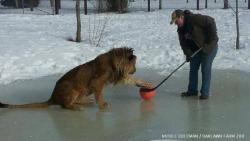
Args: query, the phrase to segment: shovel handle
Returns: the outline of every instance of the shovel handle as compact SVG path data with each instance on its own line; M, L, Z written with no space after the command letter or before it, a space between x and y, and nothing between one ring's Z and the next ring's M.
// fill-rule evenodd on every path
M197 51L192 54L191 58L192 58L202 50L202 48L199 48Z
M172 72L162 81L155 87L149 90L154 90L158 88L160 86L168 79L173 75L171 74L173 74L183 66L187 61L186 59L185 61ZM202 48L198 48L200 49L198 50L194 53L192 54L191 59L202 50Z

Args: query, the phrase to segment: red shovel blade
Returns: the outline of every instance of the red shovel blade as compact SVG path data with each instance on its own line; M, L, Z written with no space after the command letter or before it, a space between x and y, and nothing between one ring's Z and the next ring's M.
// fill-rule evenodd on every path
M149 100L153 98L156 94L156 89L150 89L144 88L140 88L140 94L141 98L145 100Z

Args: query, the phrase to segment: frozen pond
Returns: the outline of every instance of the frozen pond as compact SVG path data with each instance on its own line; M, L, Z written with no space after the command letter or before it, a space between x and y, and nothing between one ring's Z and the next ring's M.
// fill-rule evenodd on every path
M111 140L116 141L128 141L165 140L203 140L207 139L214 140L217 138L220 140L237 140L237 138L242 138L239 140L249 140L250 132L250 103L250 74L238 71L214 70L211 92L213 94L209 100L200 101L197 97L187 98L181 98L180 92L185 91L188 77L188 70L178 72L157 91L157 95L152 101L144 101L139 98L138 88L126 86L109 87L105 89L104 93L105 100L111 104L111 110L104 112L99 111L97 105L90 106L81 111L73 111L62 109L58 107L52 107L45 109L0 109L0 136L2 141L86 141L98 141L100 140L107 141ZM19 104L34 102L39 102L47 100L51 93L56 81L60 77L59 76L50 76L34 80L28 80L20 81L7 85L0 85L0 101L4 103ZM164 78L154 71L138 70L136 75L144 79L157 83Z

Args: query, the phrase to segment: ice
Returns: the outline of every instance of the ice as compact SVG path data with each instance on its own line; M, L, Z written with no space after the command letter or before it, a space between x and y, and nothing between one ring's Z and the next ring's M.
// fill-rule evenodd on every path
M0 109L0 135L2 140L10 141L31 140L41 141L48 140L58 141L81 140L117 140L124 141L131 140L135 141L164 139L181 140L177 138L162 138L162 136L179 135L191 133L195 135L206 134L233 134L240 133L245 135L245 137L249 136L250 115L248 111L250 107L249 104L250 97L248 88L250 87L250 74L239 71L230 71L214 70L211 89L212 96L207 100L201 101L196 97L182 98L179 93L186 90L188 75L188 71L179 71L157 90L157 95L150 101L144 101L140 98L138 88L120 85L116 86L110 86L104 89L104 99L111 104L111 109L104 112L99 111L97 105L88 106L81 111L74 111L62 109L56 106L44 109ZM6 85L0 85L1 92L0 101L5 103L18 104L33 102L39 102L47 100L51 93L56 81L61 75L55 75L32 80L22 80ZM136 76L152 82L156 84L165 77L157 74L155 70L146 70L138 69ZM227 140L229 139L223 138L219 140ZM203 141L203 138L198 139Z

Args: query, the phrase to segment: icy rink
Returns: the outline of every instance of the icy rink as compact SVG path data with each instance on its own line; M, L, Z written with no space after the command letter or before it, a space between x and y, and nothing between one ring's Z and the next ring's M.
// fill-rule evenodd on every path
M214 70L211 92L213 94L209 100L202 101L197 98L199 97L185 98L180 97L180 92L185 91L188 77L188 70L183 70L178 72L163 85L159 89L155 98L150 101L144 101L139 98L138 88L127 86L123 86L109 87L104 90L104 97L111 105L110 111L102 112L99 111L97 105L90 106L81 111L75 111L65 110L54 106L47 109L0 109L0 136L2 141L86 141L107 141L111 140L116 141L128 141L167 140L167 139L176 140L204 140L206 139L215 140L210 136L214 135L223 136L218 140L236 140L242 138L238 140L249 140L250 130L250 119L249 106L250 97L249 93L250 83L250 74L238 71L230 71ZM30 80L19 81L6 85L0 85L0 101L4 103L19 104L33 102L39 102L47 100L51 93L56 81L59 77L59 75ZM138 70L136 75L144 79L156 83L165 78L152 70Z

